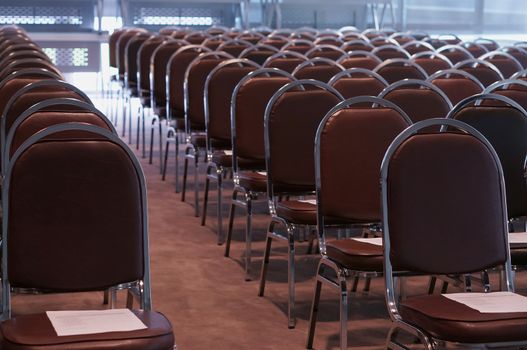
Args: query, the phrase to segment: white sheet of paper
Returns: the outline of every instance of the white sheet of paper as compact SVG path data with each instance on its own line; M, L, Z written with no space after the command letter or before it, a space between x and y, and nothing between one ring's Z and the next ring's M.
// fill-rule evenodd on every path
M360 242L371 244L379 246L382 246L382 237L376 237L372 238L351 238L353 239Z
M443 294L443 296L457 302L465 305L482 313L498 313L521 312L527 312L527 298L518 294L508 292L476 293L471 292L467 293L461 293Z
M225 150L223 151L225 155L230 156L234 155L233 154L233 151L231 150Z
M525 232L512 232L514 233L509 233L508 237L509 241L509 244L527 244L527 233Z
M313 205L317 205L317 203L316 199L308 199L304 200L298 200L299 202L312 204Z
M265 171L259 171L261 172L256 172L259 174L265 176L267 176L267 172Z
M52 324L58 336L66 336L101 333L138 330L147 328L143 322L133 313L128 309L111 309L107 310L93 310L71 311L47 311L46 313Z

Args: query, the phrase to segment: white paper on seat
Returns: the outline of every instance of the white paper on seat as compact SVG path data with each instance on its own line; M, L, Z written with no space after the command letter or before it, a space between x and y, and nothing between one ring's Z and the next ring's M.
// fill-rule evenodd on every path
M298 202L306 203L314 205L317 205L317 203L316 199L307 199L303 200L298 200Z
M511 232L513 233L509 233L508 237L509 241L509 244L527 244L527 233L525 232Z
M233 151L231 150L225 150L223 151L225 155L230 156L234 155L233 154Z
M259 171L261 172L256 172L259 174L265 176L267 176L267 172L265 171Z
M58 336L66 336L90 334L123 331L133 331L147 328L143 322L133 313L128 309L110 309L108 310L93 310L71 311L47 311L46 313L54 328Z
M443 296L457 302L465 305L482 313L502 313L523 312L527 312L527 297L522 296L511 292L476 293L475 293L470 292L466 293L461 293L443 294Z
M371 238L351 238L354 240L361 242L375 245L380 246L382 246L382 237L375 237Z

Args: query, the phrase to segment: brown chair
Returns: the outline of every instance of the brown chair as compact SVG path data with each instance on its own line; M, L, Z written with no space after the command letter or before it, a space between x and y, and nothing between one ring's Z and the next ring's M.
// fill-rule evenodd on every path
M308 58L298 52L285 50L286 51L281 51L271 56L263 63L262 67L271 68L276 68L287 72L292 73L297 66L302 63L308 60Z
M221 34L217 34L219 35L214 35L204 40L201 44L202 46L206 47L212 51L214 51L218 50L219 46L226 42L231 40L230 38Z
M409 33L405 32L397 32L392 34L388 37L388 38L395 41L396 42L402 47L406 44L416 41L414 37Z
M252 228L252 204L261 194L265 196L267 189L264 137L264 113L268 102L275 93L283 86L296 80L291 74L276 68L263 68L251 72L241 79L233 92L230 106L231 107L232 168L234 186L229 216L229 223L225 246L225 256L229 258L235 211L236 207L242 208L246 211L245 252L245 264L246 280L250 279Z
M388 45L391 46L400 46L400 45L397 41L393 40L390 38L383 35L372 38L370 38L370 44L372 44L375 48ZM393 58L395 57L390 57Z
M462 43L462 41L457 35L450 33L445 33L437 36L436 39L440 40L448 44L449 45L458 45Z
M325 45L317 45L305 53L305 56L309 58L309 59L317 57L322 57L330 59L336 61L340 58L347 55L346 51L345 51L338 47L333 45L323 44Z
M168 86L168 94L167 105L171 112L168 116L167 121L165 151L162 166L162 180L166 179L168 157L170 150L170 144L174 142L175 154L175 175L176 179L175 190L179 193L179 144L184 141L188 144L186 153L193 152L196 170L198 158L195 152L205 149L205 137L201 134L205 133L205 118L203 114L203 89L207 76L211 70L223 61L234 57L227 53L219 51L203 52L196 51L187 53L178 59L179 64L171 65L175 71L167 71ZM181 134L186 134L188 140L182 140Z
M326 114L318 129L315 141L315 162L317 197L317 224L319 245L322 257L318 265L315 290L310 319L306 349L312 349L322 286L324 284L338 290L340 303L340 349L347 349L348 293L347 283L349 278L374 277L382 274L382 246L372 244L365 240L348 239L326 240L326 231L335 228L360 228L364 231L378 231L382 221L379 184L379 169L386 150L397 135L413 123L405 112L389 101L373 97L362 96L343 101Z
M518 79L508 79L500 81L493 83L482 91L482 94L496 94L504 96L509 98L516 102L520 105L525 109L527 108L527 81Z
M295 301L295 241L294 228L301 226L311 228L316 227L316 206L297 200L278 201L278 197L285 194L296 197L315 193L315 186L314 149L313 145L317 127L324 116L331 108L344 99L338 91L324 83L312 80L299 80L284 86L274 94L268 104L265 112L264 133L267 175L267 192L268 204L271 217L268 229L260 279L259 296L263 296L271 248L273 240L287 244L288 248L288 326L292 329L295 325L294 307ZM278 230L279 226L286 230L286 235L281 234Z
M446 41L435 38L430 38L430 37L423 40L433 46L436 50L444 46L449 45Z
M420 52L413 55L410 60L418 65L425 70L428 75L431 75L441 70L451 69L453 66L449 59L444 55L429 51L423 51L425 52Z
M504 78L509 78L517 72L523 70L523 66L515 57L508 53L501 51L491 51L479 57L479 59L491 63L499 69L502 74Z
M4 67L0 67L0 81L6 77L10 74L16 71L26 69L42 68L53 72L62 77L61 72L51 63L49 61L38 58L26 58L22 59L16 60L8 62Z
M482 347L486 348L524 346L527 342L524 330L527 325L527 313L483 313L441 295L425 295L409 296L400 301L394 281L394 271L407 271L408 275L443 275L476 273L495 267L503 268L501 290L514 291L507 235L507 213L503 175L499 159L491 144L476 130L468 125L454 120L442 119L419 122L399 135L387 151L381 170L384 264L387 307L392 323L387 339L386 348L407 348L401 333L408 333L418 338L426 349L436 349L454 345L464 347ZM433 134L418 132L424 128L429 129L441 125L447 126L454 131Z
M222 179L226 172L232 168L232 155L228 152L232 152L231 133L231 114L230 103L234 89L243 77L261 67L257 64L247 59L231 59L220 63L207 76L204 87L204 112L206 139L207 165L201 225L205 225L207 213L210 181L216 181L217 185L217 242L221 245L224 241L223 231L222 196ZM256 162L254 168L258 170L260 163ZM246 164L246 168L251 168L251 164Z
M404 79L419 79L424 80L429 76L426 72L421 66L414 62L408 59L396 58L392 59L389 59L383 62L376 67L373 71L378 74L382 76L387 82L391 84L400 81Z
M337 62L347 69L352 68L362 68L371 70L375 69L378 65L382 63L381 59L372 53L367 51L356 50L350 52L345 56L341 57Z
M418 53L425 52L435 52L435 48L430 44L424 41L420 41L414 40L406 43L400 46L404 49L412 56Z
M474 42L464 42L460 45L465 48L471 53L474 58L478 58L483 55L489 52L489 51L484 45Z
M239 39L244 40L249 42L253 45L257 44L261 41L265 39L266 37L265 35L257 31L253 30L248 30L250 31L244 31L236 36L236 39Z
M119 28L112 32L112 33L109 37L108 41L109 45L109 63L110 67L117 68L117 42L120 36L125 33L128 29L129 28Z
M40 50L34 49L30 49L28 50L20 50L12 51L8 54L3 56L4 57L0 59L0 67L5 67L6 63L14 60L26 58L39 58L48 62L52 63L49 57L44 53Z
M272 46L280 50L288 43L291 41L286 37L269 34L266 39L260 41L259 44L262 44Z
M279 49L282 51L290 51L299 53L304 55L309 51L315 47L314 43L310 40L302 39L294 39L285 44L284 46Z
M527 189L524 176L524 165L527 152L527 139L525 135L527 131L527 112L519 103L505 96L492 93L485 93L469 97L457 104L455 108L448 114L448 118L462 121L477 129L493 146L500 159L503 170L507 195L506 199L508 218L512 219L527 216L527 204L524 200L527 196Z
M328 84L333 87L342 94L344 98L348 99L353 97L364 96L376 96L384 90L389 84L383 77L373 71L361 68L352 68L341 72L331 78Z
M370 52L380 58L383 61L396 58L403 59L410 59L410 54L398 45L392 44L385 45L379 46Z
M207 39L211 37L209 33L198 31L194 32L191 32L184 36L183 40L184 40L191 44L196 45L200 45Z
M449 69L437 72L428 77L426 81L430 82L442 90L446 94L454 106L463 99L472 95L481 93L485 88L478 79L466 71L454 69Z
M222 51L227 53L233 56L233 57L237 57L246 49L252 46L253 46L253 44L249 42L242 39L231 39L221 43L221 44L217 49L217 51Z
M527 52L526 48L519 46L504 46L499 49L499 51L505 52L516 58L516 60L520 62L523 68L523 69L527 68Z
M342 44L340 48L347 52L351 52L359 50L360 51L372 51L375 47L369 43L369 39L368 41L360 39L356 39L354 40L347 41L346 40L344 44Z
M452 104L446 94L432 83L420 80L409 79L394 83L389 86L380 93L377 97L385 99L393 103L402 109L410 118L414 123L422 120L434 118L445 118L452 108Z
M301 80L306 79L312 79L327 83L332 77L340 72L346 70L343 66L336 62L330 59L321 57L316 57L308 60L298 65L295 69L291 74L297 79Z
M2 348L34 349L35 347L61 349L151 349L168 350L174 347L174 338L170 322L162 315L151 311L151 298L148 245L148 227L145 180L139 163L129 148L114 134L102 128L84 124L60 124L48 128L32 136L20 146L9 164L4 183L2 265L2 282L3 288L2 309L5 320L0 326ZM148 328L138 331L83 335L65 338L57 336L45 312L11 317L11 290L28 289L56 292L101 291L109 288L116 289L127 288L139 297L141 309L133 311ZM81 137L66 139L64 133L73 133ZM43 226L38 217L47 219ZM28 218L27 210L35 215ZM90 175L88 182L85 175L88 171ZM76 249L64 249L65 245ZM128 307L133 307L131 298Z
M500 45L495 41L491 39L485 38L481 38L481 37L474 40L474 43L478 44L486 48L488 52L495 51L499 49Z
M344 44L344 42L340 37L330 36L320 36L313 42L315 46L324 45L330 45L334 46L339 47Z
M467 49L460 45L454 45L448 44L450 45L445 45L437 49L436 52L442 54L448 58L454 65L462 61L470 59L475 59L471 52L467 50Z
M259 44L249 47L241 52L238 58L245 58L250 60L260 65L264 63L266 59L279 52L279 49L273 46L265 44Z
M478 59L470 59L456 63L453 68L465 71L473 75L486 87L497 81L504 79L504 76L496 66L489 62Z

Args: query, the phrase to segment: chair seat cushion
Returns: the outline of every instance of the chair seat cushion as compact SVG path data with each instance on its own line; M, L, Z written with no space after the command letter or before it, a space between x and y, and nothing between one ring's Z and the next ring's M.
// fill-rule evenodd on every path
M214 151L212 158L212 162L216 164L225 168L228 168L232 167L232 154L224 151ZM249 159L242 159L240 158L238 162L239 167L246 169L253 169L255 170L265 168L265 162L257 160Z
M316 204L309 203L296 200L286 201L278 202L276 206L276 215L286 220L291 223L297 224L310 225L317 225L317 208Z
M409 298L400 304L399 311L403 319L407 322L418 326L426 331L436 338L447 341L470 343L499 342L505 342L527 340L527 313L482 313L467 306L440 295L427 295Z
M351 239L343 239L326 242L326 252L329 258L334 261L347 268L355 270L372 272L375 271L383 272L383 250L382 246L372 244L358 241Z
M239 185L244 188L248 191L253 192L260 192L264 193L267 192L267 176L263 174L256 172L239 172L238 175L239 181Z
M127 332L113 332L71 336L57 336L55 331L46 314L42 313L18 316L0 323L1 349L6 350L38 349L45 350L58 350L62 349L81 350L95 349L99 350L114 349L155 350L166 350L173 349L174 343L174 337L171 325L164 315L154 312L132 310L147 327L147 329Z

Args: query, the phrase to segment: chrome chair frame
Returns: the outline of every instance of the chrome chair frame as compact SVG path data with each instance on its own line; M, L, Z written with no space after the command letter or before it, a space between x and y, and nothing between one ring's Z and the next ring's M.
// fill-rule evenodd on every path
M409 59L399 58L392 58L394 59L389 59L384 61L376 67L373 71L374 72L380 75L379 71L385 67L391 65L397 65L410 66L416 69L419 73L423 75L423 80L425 80L428 76L428 75L424 69L419 65L413 61Z
M317 63L322 63L322 65L329 66L333 66L338 67L341 71L345 71L347 69L344 67L339 63L328 58L320 57L315 57L307 60L298 65L295 69L295 70L290 74L296 78L296 74L300 71L305 67L317 66ZM302 79L305 80L307 79Z
M383 84L387 87L390 85L382 76L377 73L374 72L374 71L363 68L349 68L339 73L332 77L328 83L328 85L332 86L333 87L338 80L345 77L352 78L355 73L357 74L366 75L370 77L374 78Z
M345 55L347 55L346 51L337 46L328 44L318 44L306 52L305 55L308 59L315 58L321 56L311 55L320 52L324 52L324 50L330 50L335 51L341 53L341 57Z
M306 86L316 87L334 94L341 101L345 100L341 94L332 87L325 83L311 79L305 80L298 80L284 86L275 93L270 100L267 105L264 116L264 135L267 173L267 194L268 206L271 217L266 237L266 242L262 264L259 291L258 295L263 298L264 294L266 278L272 242L276 239L279 242L286 243L288 247L288 328L294 328L296 321L294 314L295 296L295 226L276 214L276 203L277 199L275 195L274 185L272 179L272 171L270 165L270 147L269 124L271 111L274 105L282 95L291 90L300 88L304 90ZM281 235L274 230L276 225L284 227L286 231L286 235Z
M408 60L411 56L407 51L397 44L398 45L391 44L387 44L389 45L385 45L379 46L372 50L371 53L377 56L377 53L384 50L391 50L399 52L404 55L405 55Z

